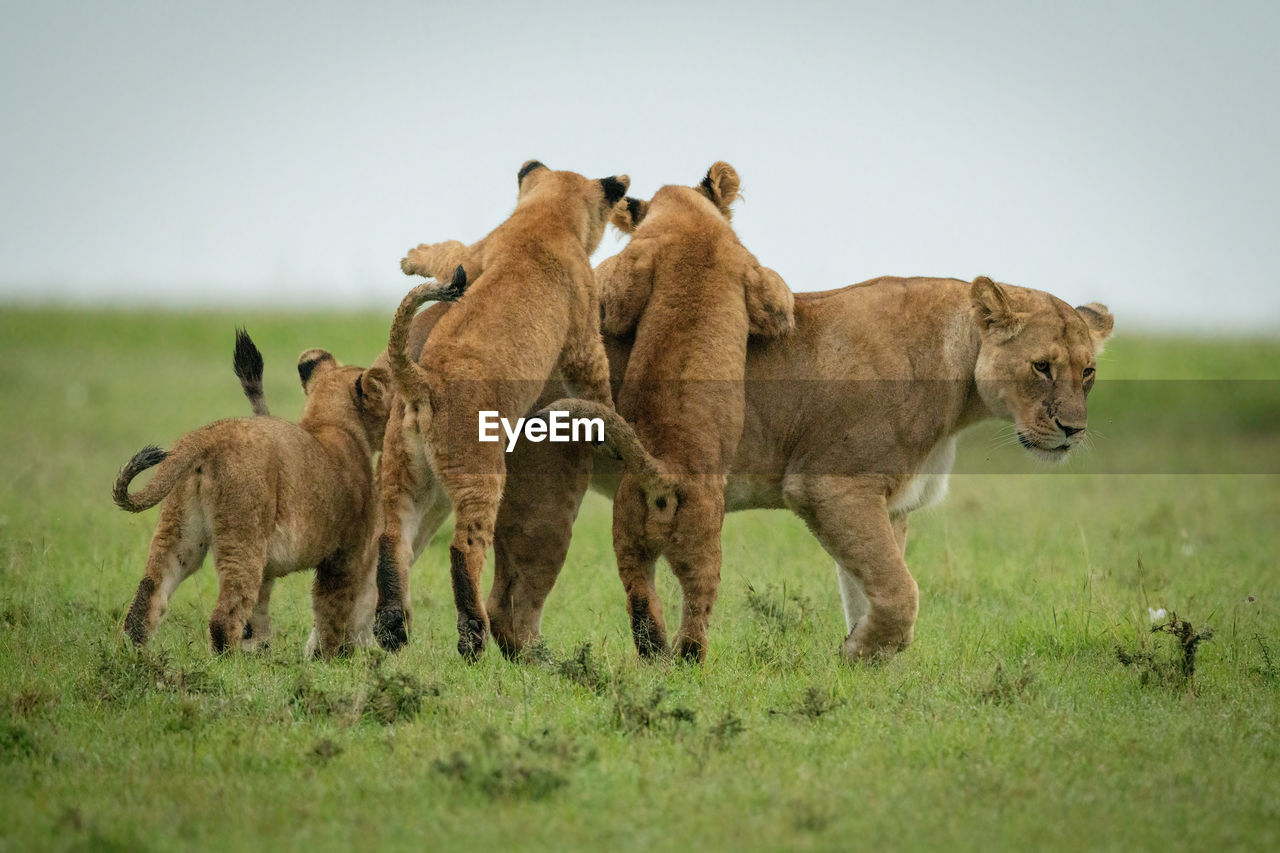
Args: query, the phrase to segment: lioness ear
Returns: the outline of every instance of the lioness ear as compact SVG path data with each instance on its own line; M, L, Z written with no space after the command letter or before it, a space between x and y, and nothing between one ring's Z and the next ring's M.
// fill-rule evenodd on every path
M717 161L709 169L705 177L699 185L700 190L717 206L726 217L730 216L730 205L740 197L740 178L735 169L729 164L723 161Z
M599 180L603 190L605 198L610 206L614 205L624 197L630 185L630 180L628 175L618 175L605 178Z
M1104 347L1105 341L1110 337L1113 330L1114 322L1113 317L1106 306L1099 303L1090 303L1076 308L1088 327L1094 344L1095 353L1101 353Z
M310 394L312 381L319 375L327 370L339 366L337 361L329 352L322 349L309 349L301 354L299 358L297 368L304 393Z
M623 201L615 206L611 216L610 222L621 231L627 234L631 234L647 215L649 207L648 202L627 196Z
M386 369L379 367L372 367L367 369L357 378L355 386L357 397L361 410L379 416L386 414L389 410L388 399L388 390L390 386L391 376Z
M1009 328L1014 324L1015 315L1004 289L986 276L978 276L971 285L971 300L975 320L983 331L1000 328Z

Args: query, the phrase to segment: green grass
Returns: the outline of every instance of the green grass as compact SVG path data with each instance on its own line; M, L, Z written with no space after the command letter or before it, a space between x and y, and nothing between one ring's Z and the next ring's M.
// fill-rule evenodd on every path
M726 521L723 581L705 667L635 661L609 542L609 504L589 496L545 620L546 660L515 666L491 649L474 667L458 660L445 546L438 538L415 568L415 636L402 654L363 653L334 663L300 661L310 622L307 575L277 584L271 650L213 659L205 639L217 581L209 567L182 586L150 646L141 653L121 643L117 627L141 572L155 511L132 517L113 508L108 488L119 465L145 443L169 444L185 430L247 410L230 367L233 323L244 321L267 356L267 393L275 413L295 417L302 403L293 368L298 351L321 344L347 362L368 363L385 340L386 316L89 313L3 309L0 317L0 709L0 848L317 849L375 846L454 849L758 849L935 848L1268 849L1280 842L1280 592L1276 569L1280 499L1276 425L1280 343L1119 337L1103 361L1104 378L1244 381L1197 407L1195 383L1134 383L1141 393L1100 391L1092 414L1110 424L1094 451L1102 457L1127 441L1153 455L1132 473L1099 474L1083 459L1066 474L1010 462L1019 473L956 476L946 504L914 518L907 556L922 590L915 646L883 666L845 667L836 655L844 630L832 564L797 519L783 512L734 514ZM1164 607L1215 634L1200 647L1193 681L1172 673L1176 641L1151 631L1147 607ZM1244 446L1219 469L1257 474L1179 474L1182 449ZM967 438L961 466L992 452L995 426ZM678 591L665 572L660 590L671 611ZM1124 667L1115 647L1152 658Z

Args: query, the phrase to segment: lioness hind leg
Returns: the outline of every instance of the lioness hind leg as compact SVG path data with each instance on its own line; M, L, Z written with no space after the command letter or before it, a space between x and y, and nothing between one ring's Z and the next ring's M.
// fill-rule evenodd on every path
M881 492L871 483L843 477L792 478L785 487L788 506L804 519L824 549L838 562L847 620L853 620L842 650L848 660L861 660L904 649L912 642L918 607L918 587L907 567ZM905 525L901 528L905 542Z
M160 518L151 541L146 569L123 623L123 633L135 644L144 644L153 632L166 610L171 594L181 582L201 567L209 547L209 532L202 513L185 488L169 496L162 505Z
M633 639L638 653L643 658L653 658L667 651L666 630L661 603L656 588L656 562L659 552L645 537L645 525L647 508L645 495L637 481L629 475L623 476L614 499L613 541L619 574L626 594Z

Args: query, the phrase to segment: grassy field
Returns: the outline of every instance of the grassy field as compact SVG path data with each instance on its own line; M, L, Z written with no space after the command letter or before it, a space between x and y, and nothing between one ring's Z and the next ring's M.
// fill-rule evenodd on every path
M849 668L836 655L844 630L832 564L796 519L784 512L735 514L726 521L724 576L705 667L636 662L609 544L609 504L588 497L562 578L547 607L545 659L516 666L491 650L473 667L458 659L445 544L438 537L415 569L416 635L400 655L365 652L331 664L300 661L310 624L308 575L277 584L271 649L213 659L205 637L217 581L209 566L181 587L150 646L142 653L122 644L117 629L141 572L156 511L132 517L113 508L108 490L117 467L145 443L169 444L186 429L247 410L230 367L233 324L245 321L267 357L267 393L275 413L295 417L302 401L293 366L301 349L322 344L347 362L367 363L383 345L388 318L378 315L158 314L5 310L0 313L0 850L77 849L436 847L443 849L776 849L1275 848L1280 842L1280 596L1276 567L1280 505L1280 342L1118 337L1102 364L1101 377L1136 381L1101 385L1093 403L1094 456L1051 474L998 445L996 426L967 437L960 468L975 471L990 454L1012 454L1009 474L955 476L947 503L914 519L907 556L922 590L915 646L885 665ZM1167 608L1212 637L1198 646L1193 678L1183 676L1180 641L1151 629L1150 608ZM670 609L679 596L668 572L660 587Z

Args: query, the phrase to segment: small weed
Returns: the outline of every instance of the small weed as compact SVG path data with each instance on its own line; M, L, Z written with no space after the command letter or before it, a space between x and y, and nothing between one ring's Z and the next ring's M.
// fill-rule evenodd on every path
M35 715L54 704L54 697L38 689L33 689L12 696L9 700L9 705L13 712L20 716L27 717Z
M378 671L375 675L375 684L365 699L362 710L363 716L385 725L408 720L417 716L422 710L426 696L440 696L440 688L436 685L425 685L414 676L408 673L384 674Z
M665 688L659 686L647 698L639 699L633 695L620 695L615 699L614 714L615 724L629 733L658 730L666 727L677 728L681 725L693 725L696 721L696 711L682 706L666 708L662 707L666 694Z
M179 705L178 712L174 717L167 721L165 726L166 730L171 732L190 731L198 728L203 718L201 705L195 700L190 697L184 697Z
M1151 634L1164 633L1174 637L1178 641L1177 652L1172 656L1166 656L1140 649L1128 651L1117 645L1115 654L1122 665L1138 667L1140 680L1143 685L1152 684L1167 686L1180 686L1189 684L1194 677L1196 655L1199 644L1212 638L1214 629L1207 628L1197 633L1190 622L1180 619L1177 614L1171 612L1167 621L1151 627Z
M580 645L569 659L554 662L555 671L563 677L585 687L598 695L607 693L611 680L609 673L603 669L592 653L592 644L588 642Z
M37 741L31 730L21 724L11 723L0 723L0 760L7 761L29 759L37 755L39 751Z
M353 716L358 703L352 697L340 693L326 691L315 686L310 677L305 667L299 676L289 703L297 716L319 718L337 716Z
M474 789L490 799L518 799L543 800L570 783L565 770L584 759L583 751L574 743L554 738L549 730L545 730L537 737L523 737L515 740L492 731L486 732L477 747L470 751L454 751L448 759L439 759L432 763L436 771L462 785Z
M981 701L992 704L1008 704L1024 696L1033 685L1035 678L1029 658L1023 658L1019 672L1015 676L1006 670L1001 661L997 662L990 681L978 691L978 697Z
M792 822L795 829L804 832L818 833L824 830L836 820L838 815L835 811L827 807L821 807L805 802L798 802L793 805Z
M1258 646L1262 662L1262 666L1252 668L1253 672L1272 681L1277 681L1277 669L1270 648L1267 643L1265 638L1259 634L1254 634L1253 639Z
M217 693L221 687L208 671L205 663L186 668L174 665L166 653L152 651L146 647L122 646L112 648L99 644L99 659L95 669L96 681L89 689L98 701L113 702L135 699L152 691L191 694L198 693Z
M343 751L342 747L329 738L324 738L319 741L312 747L311 756L321 764L326 764Z
M830 691L816 686L809 686L799 698L792 709L770 709L769 714L774 715L804 717L812 720L816 720L832 712L842 704L841 700L834 697Z
M788 594L785 584L780 587L771 584L766 587L763 593L756 590L752 585L748 584L746 591L746 602L749 608L755 615L771 624L782 633L803 624L812 606L808 599L795 593Z

